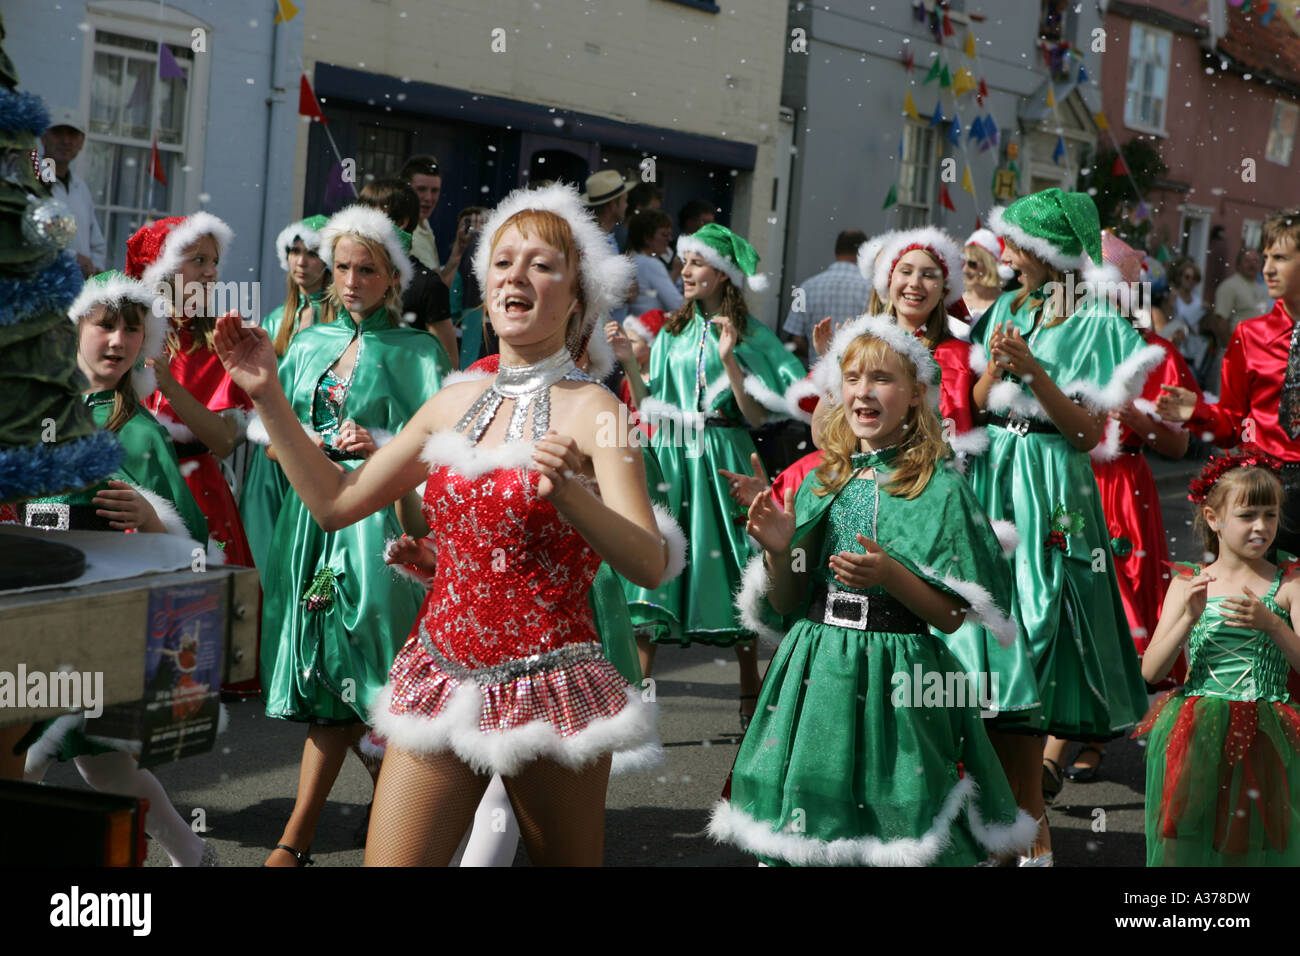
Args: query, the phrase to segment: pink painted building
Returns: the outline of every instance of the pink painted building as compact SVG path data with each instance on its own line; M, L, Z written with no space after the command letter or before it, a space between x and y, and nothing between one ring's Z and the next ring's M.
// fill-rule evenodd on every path
M1300 205L1300 160L1295 150L1300 104L1300 40L1291 11L1255 0L1249 14L1223 0L1151 0L1141 3L1116 1L1107 6L1101 87L1103 107L1112 135L1121 144L1142 136L1155 144L1169 170L1146 199L1153 212L1152 251L1162 242L1174 253L1185 253L1202 266L1203 291L1211 291L1232 269L1232 260L1243 243L1257 244L1261 221L1274 209ZM1260 23L1269 6L1274 9L1267 23Z

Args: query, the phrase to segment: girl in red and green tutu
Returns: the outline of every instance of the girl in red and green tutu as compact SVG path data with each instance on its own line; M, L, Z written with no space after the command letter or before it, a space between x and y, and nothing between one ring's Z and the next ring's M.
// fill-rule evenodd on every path
M1201 510L1195 517L1213 561L1204 566L1185 565L1170 583L1157 631L1142 661L1142 676L1151 684L1164 678L1185 645L1190 660L1186 685L1159 698L1134 735L1147 735L1146 833L1148 865L1183 866L1298 865L1300 859L1300 806L1291 796L1300 789L1300 714L1288 699L1287 680L1291 668L1300 668L1300 641L1292 622L1294 608L1300 608L1300 579L1291 560L1278 567L1266 559L1278 530L1283 494L1275 461L1261 454L1213 458L1192 485L1189 497Z

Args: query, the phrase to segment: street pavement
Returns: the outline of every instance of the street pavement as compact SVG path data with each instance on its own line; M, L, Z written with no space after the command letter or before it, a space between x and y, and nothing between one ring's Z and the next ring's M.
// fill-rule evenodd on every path
M606 863L621 866L753 866L753 858L714 843L705 834L709 810L717 800L739 744L737 666L733 651L697 646L685 649L663 647L658 654L655 690L666 759L657 770L612 777L607 800ZM230 726L211 753L154 769L184 817L203 822L225 865L259 866L277 841L292 807L306 726L265 717L257 700L230 704ZM1123 738L1108 746L1099 781L1088 784L1067 783L1049 814L1058 866L1141 866L1144 862L1144 766L1140 744ZM320 867L361 866L363 853L352 838L370 798L370 779L358 760L349 755L327 805L311 852ZM1186 487L1199 462L1167 462L1149 455L1158 482L1173 558L1187 560L1199 557L1200 548L1193 541ZM46 782L69 786L84 786L72 764L59 764L50 770ZM148 866L167 866L167 856L151 842ZM515 865L528 864L521 848ZM771 655L771 647L764 649L762 667Z

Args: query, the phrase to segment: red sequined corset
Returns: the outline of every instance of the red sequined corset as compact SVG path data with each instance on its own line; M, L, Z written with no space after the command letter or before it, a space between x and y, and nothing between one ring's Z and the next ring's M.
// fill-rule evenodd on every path
M424 517L436 536L437 574L422 610L421 628L442 656L470 670L598 641L586 596L601 559L574 528L564 521L551 503L537 496L538 472L502 467L471 477L437 464L428 476L423 506Z

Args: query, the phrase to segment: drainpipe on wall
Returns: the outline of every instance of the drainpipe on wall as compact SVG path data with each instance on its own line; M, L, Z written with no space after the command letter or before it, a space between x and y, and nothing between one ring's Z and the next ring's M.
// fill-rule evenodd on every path
M271 94L267 97L266 148L266 160L262 180L261 225L258 238L258 280L262 278L266 270L268 245L290 219L277 210L283 203L273 188L275 172L274 161L280 155L273 142L277 129L283 129L286 122L293 122L284 115L287 101L286 88L280 84L279 70L281 62L285 62L290 33L288 22L274 24L274 35L268 85ZM274 250L270 250L272 265L278 267ZM262 315L252 317L259 322Z

